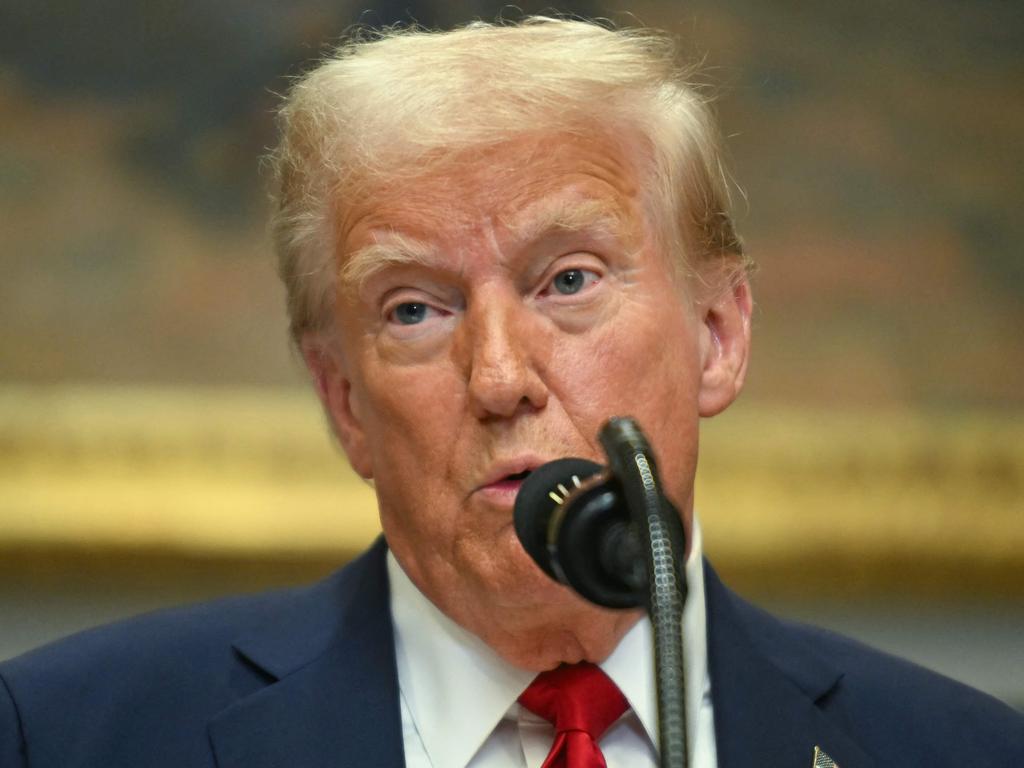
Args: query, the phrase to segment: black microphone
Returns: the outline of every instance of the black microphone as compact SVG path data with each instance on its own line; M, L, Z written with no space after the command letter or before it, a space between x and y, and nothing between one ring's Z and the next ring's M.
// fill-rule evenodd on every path
M515 530L525 550L545 573L555 580L572 588L589 601L608 608L627 609L645 605L648 592L645 562L619 484L604 467L585 459L563 458L542 465L526 478L517 495L514 510Z

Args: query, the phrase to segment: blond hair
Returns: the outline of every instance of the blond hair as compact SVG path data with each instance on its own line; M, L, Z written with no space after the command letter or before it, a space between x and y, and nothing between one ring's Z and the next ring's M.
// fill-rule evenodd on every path
M677 264L689 268L712 260L725 266L730 281L743 276L750 266L734 228L715 125L705 100L688 81L693 72L679 66L673 39L649 30L611 30L591 22L532 17L515 24L472 23L448 32L396 29L354 36L292 86L279 113L281 142L269 158L274 172L274 214L272 223L280 274L285 284L293 339L329 327L340 260L335 234L339 212L352 205L370 185L405 179L414 184L416 176L472 149L496 144L536 131L638 135L649 149L651 210L665 245L678 256Z

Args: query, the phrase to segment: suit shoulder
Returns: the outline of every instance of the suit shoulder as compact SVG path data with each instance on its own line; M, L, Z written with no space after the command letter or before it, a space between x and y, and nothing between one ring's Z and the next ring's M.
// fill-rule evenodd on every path
M939 705L949 703L951 699L965 698L981 705L991 704L1014 715L1018 714L1005 704L991 696L931 669L871 646L861 641L828 629L779 618L782 624L801 637L803 641L816 649L818 653L831 659L844 669L843 681L848 685L861 685L867 690L895 689L910 694L920 694L919 700L932 701Z
M207 719L232 701L232 690L253 690L261 684L258 673L233 661L232 634L272 613L285 595L273 594L219 600L195 606L159 611L77 633L0 664L0 755L17 752L21 757L11 765L74 766L146 764L144 755L160 734L172 729L180 738L175 748L163 746L167 759L182 765L204 765L197 746L203 743Z
M733 653L752 653L766 661L814 702L821 712L853 738L882 764L893 755L904 756L908 765L1024 765L1024 716L994 698L935 672L832 631L777 617L757 607L727 589L710 567L705 566L709 640L717 640L717 647ZM714 673L715 657L710 658Z
M119 669L121 678L134 666L176 667L187 660L190 668L203 665L205 660L216 661L229 654L232 642L249 632L276 626L301 626L305 632L329 632L344 611L345 603L360 587L359 581L376 552L372 550L319 582L309 585L227 597L190 605L162 609L82 631L43 646L0 664L0 674L9 680L31 675L55 677L64 674L81 674L94 670Z
M894 723L905 745L916 741L924 750L935 749L934 764L953 764L951 750L970 764L970 760L1024 760L1024 715L992 696L939 673L830 630L779 618L779 623L818 655L828 660L843 672L838 684L822 701L821 705L844 719L853 730L866 736L867 741L893 732ZM878 745L880 754L887 754L890 747ZM957 734L955 746L950 744L950 734Z
M272 620L293 600L302 596L309 587L222 598L197 604L157 610L82 631L52 642L0 664L0 672L6 679L16 681L29 676L37 683L48 678L118 670L120 678L133 667L149 665L174 666L184 661L195 664L210 656L212 647L227 647L237 633Z
M0 664L0 764L7 765L8 752L20 749L32 766L204 765L210 760L206 727L211 718L238 700L256 692L275 680L274 676L235 647L249 637L284 636L287 647L299 647L312 659L326 646L343 620L346 604L357 593L368 570L363 557L315 585L210 601L185 607L162 610L81 632ZM161 760L154 762L152 751L154 742L162 743Z

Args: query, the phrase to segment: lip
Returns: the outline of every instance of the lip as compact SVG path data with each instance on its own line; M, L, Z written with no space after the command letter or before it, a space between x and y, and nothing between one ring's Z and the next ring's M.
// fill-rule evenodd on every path
M512 475L534 470L549 460L535 455L524 455L510 459L498 461L489 468L483 482L473 491L496 499L514 499L523 481L522 479L507 479Z

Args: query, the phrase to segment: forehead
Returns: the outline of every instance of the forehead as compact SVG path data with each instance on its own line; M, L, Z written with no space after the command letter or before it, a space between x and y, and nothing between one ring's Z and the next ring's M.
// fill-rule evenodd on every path
M444 159L428 171L371 185L358 203L341 212L339 239L342 253L348 255L385 237L397 234L427 242L443 242L483 228L493 228L500 236L518 240L531 240L551 228L574 229L596 224L617 227L623 235L632 236L644 218L640 187L641 171L638 154L626 145L595 136L545 135L521 138L498 145L464 151Z

